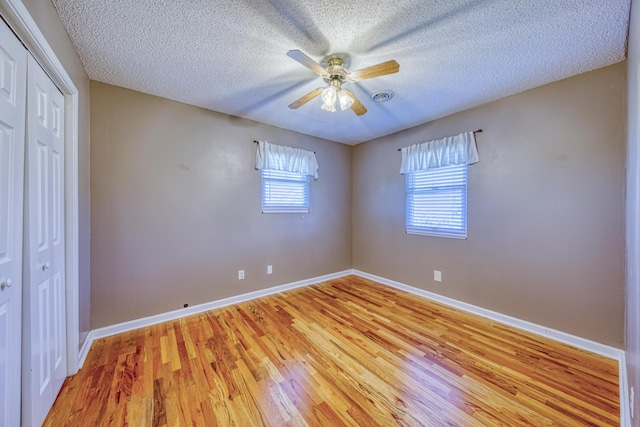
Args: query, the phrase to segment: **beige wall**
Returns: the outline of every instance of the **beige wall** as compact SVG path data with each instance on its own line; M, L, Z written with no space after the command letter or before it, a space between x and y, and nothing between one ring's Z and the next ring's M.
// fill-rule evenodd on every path
M624 121L625 63L615 65L548 85L396 134L355 146L353 157L353 267L368 272L522 319L616 347L623 347L624 297L624 229L623 224L625 149ZM399 174L400 158L397 148L480 128L485 131L477 135L480 163L469 167L468 206L468 240L460 240L404 234L404 178ZM433 269L442 270L442 283L433 282Z
M91 82L92 288L92 328L99 327L181 308L186 303L193 305L347 269L351 266L351 147L97 82ZM260 194L260 173L254 169L256 145L254 139L315 150L320 167L319 180L310 182L311 205L309 214L261 214ZM245 269L246 280L238 281L238 269ZM267 264L273 265L273 275L266 275Z
M22 0L28 11L42 32L58 58L78 89L79 104L78 169L79 189L79 319L80 345L82 345L90 327L90 186L89 182L90 176L89 158L90 154L89 97L89 80L82 64L51 2L40 0Z

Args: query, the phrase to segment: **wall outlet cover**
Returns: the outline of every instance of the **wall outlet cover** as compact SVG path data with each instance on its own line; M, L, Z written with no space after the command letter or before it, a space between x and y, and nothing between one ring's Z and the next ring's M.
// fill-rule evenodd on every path
M434 270L434 281L441 282L442 280L441 271L435 270Z
M243 280L244 278L244 270L239 270L238 273L238 278L239 280Z

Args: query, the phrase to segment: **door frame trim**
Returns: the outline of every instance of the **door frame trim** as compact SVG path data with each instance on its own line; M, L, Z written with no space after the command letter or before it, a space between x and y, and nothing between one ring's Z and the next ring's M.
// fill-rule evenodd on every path
M74 375L79 370L79 299L78 295L79 273L79 205L78 200L79 188L78 171L79 167L78 160L78 91L75 85L21 0L0 0L0 14L62 93L65 100L65 134L64 138L65 152L65 183L64 187L65 207L65 288L67 356L67 376Z

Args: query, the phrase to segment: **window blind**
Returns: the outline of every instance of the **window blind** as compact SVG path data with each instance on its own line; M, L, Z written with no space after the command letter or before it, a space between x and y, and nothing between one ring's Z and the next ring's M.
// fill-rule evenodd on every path
M432 235L465 239L467 232L467 165L464 164L409 173L405 174L406 192L406 232L410 234Z
M296 173L266 169L262 169L262 213L309 213L309 175L305 175Z

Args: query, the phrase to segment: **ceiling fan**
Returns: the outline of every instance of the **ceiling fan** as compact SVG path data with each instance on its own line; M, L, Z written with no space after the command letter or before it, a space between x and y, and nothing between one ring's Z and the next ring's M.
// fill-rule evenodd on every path
M329 85L315 89L289 105L289 109L297 109L317 96L322 95L323 104L321 108L331 112L336 112L335 104L338 99L341 110L351 109L359 116L365 114L367 110L354 94L350 90L342 88L342 83L350 83L394 73L399 72L399 65L396 61L392 60L358 70L350 73L346 68L343 57L336 55L329 57L326 69L299 50L290 50L286 54L320 76Z

